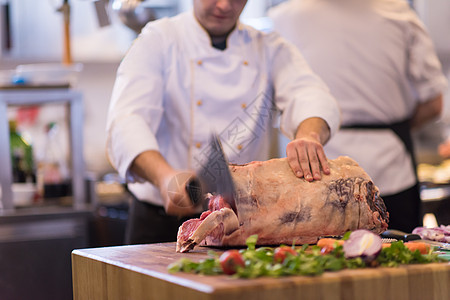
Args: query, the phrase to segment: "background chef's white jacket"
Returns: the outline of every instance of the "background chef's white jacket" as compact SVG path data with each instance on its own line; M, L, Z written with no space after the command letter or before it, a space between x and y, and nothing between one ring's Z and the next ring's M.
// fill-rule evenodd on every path
M321 117L328 123L332 134L337 131L340 120L340 113L336 102L325 85L310 69L296 48L274 33L266 34L240 23L228 38L227 47L223 52L213 48L207 33L196 20L192 12L185 12L175 17L162 19L149 23L135 41L119 67L111 101L107 124L107 151L111 162L122 176L130 182L129 188L139 199L157 204L163 204L155 187L139 178L128 169L136 156L146 150L158 150L175 169L198 169L205 159L208 150L207 143L213 130L218 133L230 163L246 163L253 160L264 160L268 158L270 129L276 114L273 104L281 111L280 127L289 138L293 138L296 129L303 120L310 117Z
M444 91L447 83L432 43L421 21L404 0L379 0L369 1L346 0L291 0L273 8L269 13L276 30L298 47L311 67L325 82L338 101L342 111L342 125L363 124L388 124L403 120L411 116L418 102L422 102ZM391 195L407 189L415 183L414 170L409 156L402 142L392 131L388 130L340 130L324 148L329 159L342 155L347 155L355 159L368 173L383 195ZM369 9L364 4L374 5L373 10ZM352 5L357 1L360 5Z

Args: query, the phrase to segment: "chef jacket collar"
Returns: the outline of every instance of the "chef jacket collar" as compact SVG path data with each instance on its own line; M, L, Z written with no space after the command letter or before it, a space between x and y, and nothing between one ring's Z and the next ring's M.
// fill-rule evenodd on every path
M239 42L239 38L240 34L244 29L243 24L238 20L235 27L230 33L227 38L227 47L225 50L221 50L217 49L212 46L211 39L208 33L205 28L203 28L196 18L192 9L191 11L190 16L190 21L194 23L192 27L194 30L193 34L195 38L191 40L201 47L196 47L198 51L198 55L195 55L200 57L207 56L213 56L225 51L229 50L230 46L235 45Z

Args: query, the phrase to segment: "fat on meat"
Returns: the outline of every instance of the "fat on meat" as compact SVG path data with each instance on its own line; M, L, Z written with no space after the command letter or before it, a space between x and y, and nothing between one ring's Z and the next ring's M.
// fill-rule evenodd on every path
M180 226L177 238L177 252L186 252L198 245L221 246L245 246L245 241L250 235L258 234L258 245L267 245L316 243L320 236L341 235L350 230L367 229L379 234L388 228L389 215L376 187L367 173L351 158L343 156L329 162L331 175L322 174L322 180L309 182L294 175L285 158L254 162L244 165L230 165L230 169L235 186L236 211L233 211L220 195L206 195L209 199L209 210L203 213L199 219L188 220Z

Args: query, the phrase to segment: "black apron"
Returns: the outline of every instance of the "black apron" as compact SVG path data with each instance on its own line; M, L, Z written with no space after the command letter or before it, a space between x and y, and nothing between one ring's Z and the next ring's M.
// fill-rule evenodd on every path
M351 125L341 126L341 129L351 129L374 130L384 130L389 129L397 135L404 145L407 151L410 156L414 171L416 179L416 183L418 183L418 179L416 169L417 163L416 165L415 155L410 123L411 119L408 119L394 123L388 124L357 124Z

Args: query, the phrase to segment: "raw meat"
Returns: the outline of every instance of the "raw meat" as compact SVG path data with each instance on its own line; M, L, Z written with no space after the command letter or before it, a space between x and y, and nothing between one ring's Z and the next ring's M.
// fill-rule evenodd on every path
M274 159L262 162L254 162L244 165L229 165L236 188L236 212L218 195L208 195L210 212L205 212L200 219L192 219L180 226L177 241L177 252L187 252L199 244L215 246L245 246L245 241L250 235L258 234L258 245L267 245L316 243L319 236L341 235L350 230L367 229L378 234L386 230L388 223L388 214L384 203L379 195L379 191L365 171L353 160L348 157L341 157L329 161L331 175L323 175L322 180L311 182L296 177L291 170L286 159Z

